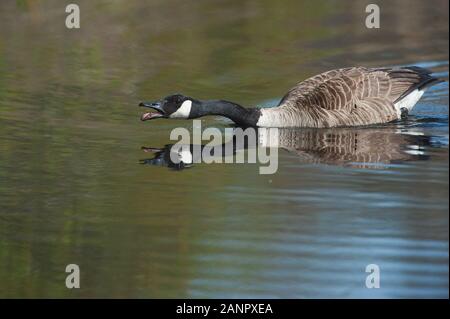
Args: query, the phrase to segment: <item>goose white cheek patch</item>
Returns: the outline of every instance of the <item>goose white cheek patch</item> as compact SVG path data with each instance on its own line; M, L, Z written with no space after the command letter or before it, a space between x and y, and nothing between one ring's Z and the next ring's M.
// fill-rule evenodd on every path
M178 110L170 115L170 118L173 118L186 119L188 118L191 110L192 105L192 101L191 100L187 100L182 103L182 104L178 109Z

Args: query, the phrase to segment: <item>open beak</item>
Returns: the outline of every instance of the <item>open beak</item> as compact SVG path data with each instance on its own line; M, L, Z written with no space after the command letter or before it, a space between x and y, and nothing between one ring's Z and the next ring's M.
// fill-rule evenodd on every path
M158 118L165 118L167 117L162 107L162 103L158 101L154 102L142 102L138 105L141 107L145 107L150 108L157 112L147 112L143 114L142 115L140 120L145 121Z

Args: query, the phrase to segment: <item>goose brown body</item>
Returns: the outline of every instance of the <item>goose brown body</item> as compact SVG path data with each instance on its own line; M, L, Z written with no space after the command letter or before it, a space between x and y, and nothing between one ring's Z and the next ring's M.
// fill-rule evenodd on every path
M261 114L256 125L260 127L306 127L317 128L367 125L391 122L402 118L402 107L409 111L421 96L428 85L438 81L438 79L430 75L430 71L418 67L376 68L353 67L333 70L314 76L298 84L285 95L277 107L265 109L260 109ZM408 102L402 104L402 100Z

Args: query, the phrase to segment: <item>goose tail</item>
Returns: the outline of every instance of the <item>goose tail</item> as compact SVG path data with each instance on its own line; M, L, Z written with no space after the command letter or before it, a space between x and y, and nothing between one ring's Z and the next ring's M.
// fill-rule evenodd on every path
M445 80L433 76L431 70L416 66L410 66L390 70L389 75L391 78L403 83L406 82L410 82L410 86L393 102L398 112L400 117L403 117L405 113L408 114L413 108L429 87L445 81Z

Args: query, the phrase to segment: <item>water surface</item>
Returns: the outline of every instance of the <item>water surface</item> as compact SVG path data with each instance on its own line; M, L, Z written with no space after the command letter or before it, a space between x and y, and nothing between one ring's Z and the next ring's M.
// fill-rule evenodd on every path
M142 123L137 102L179 92L201 99L224 98L247 106L275 104L288 89L304 78L334 68L358 65L369 66L416 65L432 69L436 75L448 80L448 1L378 1L382 11L381 30L365 29L365 1L176 1L79 1L82 17L80 30L69 30L64 27L65 14L62 2L51 1L1 1L0 15L0 297L15 298L96 297L183 298L187 297L358 298L448 297L448 82L436 85L425 94L408 121L358 130L341 129L330 132L301 132L297 151L279 149L279 171L273 175L258 175L258 164L199 164L179 172L166 167L139 164L139 160L150 157L141 146L162 147L169 142L169 132L178 125L192 130L192 121L158 120ZM71 291L65 287L65 266L74 262L81 267L81 289ZM365 289L365 266L376 263L381 269L381 289ZM219 118L203 118L201 126L229 127L229 122Z

